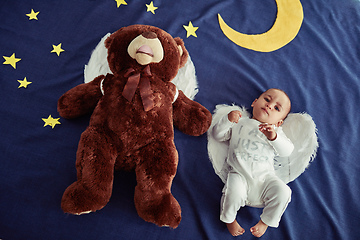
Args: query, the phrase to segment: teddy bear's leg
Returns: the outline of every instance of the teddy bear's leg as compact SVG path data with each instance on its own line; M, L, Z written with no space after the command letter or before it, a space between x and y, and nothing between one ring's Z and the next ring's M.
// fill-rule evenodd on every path
M143 149L140 155L140 163L137 165L136 170L137 185L135 189L135 206L140 217L149 222L155 223L160 226L167 226L175 228L179 225L181 218L181 209L179 204L171 193L171 187L173 179L176 173L178 161L178 154L173 141L171 139L167 141L154 143Z
M77 181L68 187L65 191L62 198L61 206L64 212L75 214L81 214L95 211L104 207L110 199L112 191L115 156L108 137L100 132L93 128L89 127L81 136L78 148L76 164L77 174Z

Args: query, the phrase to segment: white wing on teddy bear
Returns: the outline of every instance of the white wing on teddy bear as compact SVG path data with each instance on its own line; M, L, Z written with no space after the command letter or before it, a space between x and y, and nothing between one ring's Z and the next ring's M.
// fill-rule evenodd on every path
M100 75L105 75L109 73L112 73L110 69L108 64L107 57L108 52L105 46L105 40L112 34L107 33L100 41L92 53L89 61L87 65L85 65L84 72L84 82L87 83L91 81L96 77ZM172 81L180 91L181 90L189 99L193 100L198 91L198 87L194 64L189 56L185 66L180 69L179 70L177 75Z
M282 128L287 137L294 143L294 149L292 153L289 157L276 157L274 163L275 173L280 179L286 183L288 183L294 180L303 173L310 163L315 158L318 146L317 131L315 124L310 115L306 113L290 113L283 123ZM234 110L238 110L242 113L242 117L249 117L249 114L244 107L224 105L217 105L213 116L212 123L208 131L208 151L209 157L213 165L215 172L225 184L229 168L229 167L226 161L228 150L228 141L224 142L220 142L214 139L212 132L214 125L225 115Z

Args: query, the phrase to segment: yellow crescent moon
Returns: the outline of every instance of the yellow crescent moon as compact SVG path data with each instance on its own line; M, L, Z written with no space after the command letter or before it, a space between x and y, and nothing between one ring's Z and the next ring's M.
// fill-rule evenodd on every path
M218 19L220 27L224 34L232 41L238 45L242 47L257 51L264 52L269 52L274 51L284 46L294 39L299 31L302 24L304 15L302 6L300 0L276 0L277 8L277 17L274 24L270 30L264 33L260 34L244 34L236 31L227 25L218 13Z

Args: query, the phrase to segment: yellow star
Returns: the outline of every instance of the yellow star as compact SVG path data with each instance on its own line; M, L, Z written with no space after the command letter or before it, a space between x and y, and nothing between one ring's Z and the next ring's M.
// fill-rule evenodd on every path
M187 39L190 35L194 35L192 36L197 37L196 33L195 33L198 28L199 27L194 27L191 22L192 21L189 21L189 25L187 26L183 25L183 26L187 32Z
M146 4L147 10L148 13L149 11L153 13L154 14L155 14L155 10L159 8L157 6L156 8L153 4L153 2L152 0L150 4Z
M38 20L37 18L37 14L38 16L39 12L34 12L33 8L32 10L31 8L31 13L25 15L29 17L29 20L36 19L34 20Z
M48 118L42 118L42 119L45 123L43 127L47 126L48 125L52 127L53 128L54 128L56 124L62 124L59 121L60 118L53 118L50 114Z
M53 50L50 52L53 53L53 52L57 53L58 57L59 56L61 52L66 51L62 49L61 50L61 45L62 43L58 44L57 46L53 45L51 46L53 46Z
M24 80L17 80L20 84L21 85L17 88L25 87L23 88L27 88L28 85L32 83L33 82L28 82L25 76Z
M126 5L128 4L124 1L126 0L115 0L117 4L117 7L118 9L121 4Z
M4 56L2 57L6 60L2 63L5 64L10 64L15 70L16 68L16 63L20 61L21 60L20 58L16 58L15 55L15 53L13 53L10 57L6 57Z

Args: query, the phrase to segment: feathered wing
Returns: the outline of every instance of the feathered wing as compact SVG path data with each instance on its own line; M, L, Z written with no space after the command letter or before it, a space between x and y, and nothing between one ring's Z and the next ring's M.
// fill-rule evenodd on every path
M315 158L318 146L317 131L315 124L310 115L306 113L290 113L282 126L282 128L287 137L294 143L294 149L292 153L289 157L276 157L274 162L275 172L280 179L286 183L290 182L294 180L303 173L313 159ZM225 105L217 105L213 115L212 123L208 131L208 152L210 160L211 161L216 174L220 177L223 182L225 182L229 169L226 161L228 152L229 143L228 141L222 142L217 141L213 136L212 133L214 125L225 115L234 110L239 110L244 117L249 115L245 108L234 105L233 106Z
M100 75L105 75L109 73L112 73L109 67L107 59L108 52L105 46L105 40L112 34L107 33L100 41L95 48L92 53L90 59L88 63L84 68L84 82L87 83L91 81L95 78ZM198 91L198 87L194 64L189 56L185 66L180 69L179 70L177 75L172 81L176 86L181 91L189 98L193 100Z
M177 75L176 76L172 81L180 91L181 89L182 91L189 99L193 100L198 92L199 91L198 86L195 70L195 67L189 55L188 58L187 62L185 63L184 67L180 68Z
M287 137L292 141L294 145L294 149L292 153L289 157L276 157L274 165L276 174L280 179L286 183L293 181L304 172L311 162L312 162L316 155L318 147L317 130L316 126L313 120L309 114L305 113L291 113L285 120L282 128Z
M207 133L208 139L208 152L210 160L212 163L215 172L221 179L225 183L227 178L228 170L228 165L226 161L228 153L229 141L217 141L213 136L213 129L216 123L218 123L222 117L234 110L239 110L242 114L243 117L249 116L249 115L245 108L234 105L231 106L227 105L217 105L214 112L211 125Z
M107 38L112 34L108 33L100 40L100 41L95 48L92 53L89 61L87 65L85 65L84 70L84 82L87 83L91 81L98 76L103 75L107 75L108 73L112 73L109 67L107 59L108 52L106 47L104 43Z

